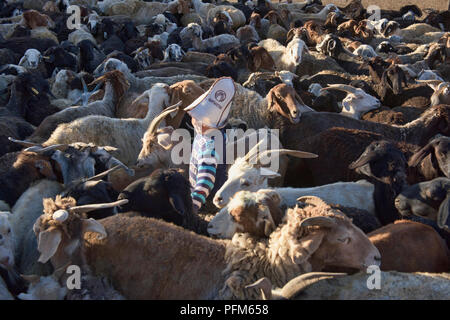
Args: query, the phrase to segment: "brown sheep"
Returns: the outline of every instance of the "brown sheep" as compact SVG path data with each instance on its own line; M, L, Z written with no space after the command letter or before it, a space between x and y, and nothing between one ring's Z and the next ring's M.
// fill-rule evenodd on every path
M35 10L28 10L23 13L23 18L22 23L27 27L31 29L34 29L38 27L47 27L51 28L54 27L54 23L50 17L44 14L42 14Z
M399 220L394 222L368 234L370 241L377 247L381 254L381 270L386 271L413 272L429 272L433 273L448 272L450 269L450 258L448 249L444 241L434 229L429 226L417 222L406 220Z
M85 245L87 262L95 274L107 275L115 287L128 298L135 299L202 299L259 298L259 292L244 292L244 286L266 275L275 285L282 286L296 275L313 270L320 270L328 264L335 264L364 270L370 264L379 264L379 253L362 232L351 224L350 220L317 200L311 198L304 209L291 210L281 227L272 233L269 240L261 241L244 234L238 234L230 241L209 239L168 223L150 218L115 215L98 221L103 225L108 236L102 241L88 234ZM328 256L326 263L324 257Z

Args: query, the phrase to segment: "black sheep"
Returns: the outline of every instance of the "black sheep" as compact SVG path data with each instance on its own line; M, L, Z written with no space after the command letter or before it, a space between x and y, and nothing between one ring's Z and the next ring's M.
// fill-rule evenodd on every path
M177 169L166 169L168 170L156 169L150 176L139 179L127 186L118 196L118 200L127 199L129 200L128 204L121 206L121 212L135 211L140 212L142 216L158 218L183 226L188 226L193 216L192 207L192 200L190 194L190 187L189 183Z
M69 69L77 73L77 57L72 53L67 51L60 46L56 46L58 47L53 47L44 52L43 57L47 71L47 75L52 75L55 69L55 68L62 69Z
M80 51L80 70L83 70L92 73L97 67L99 65L105 60L106 56L99 48L89 40L81 40L78 44Z
M59 109L51 104L48 95L50 94L49 83L38 73L24 73L17 76L13 82L11 88L11 94L10 99L6 107L11 113L13 115L20 116L33 125L38 126L44 118L54 113L59 111Z

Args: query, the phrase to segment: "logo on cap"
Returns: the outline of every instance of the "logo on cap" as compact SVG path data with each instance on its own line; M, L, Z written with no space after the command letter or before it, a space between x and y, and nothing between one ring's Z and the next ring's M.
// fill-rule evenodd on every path
M218 90L215 94L215 99L220 102L224 101L226 98L226 93L222 90Z

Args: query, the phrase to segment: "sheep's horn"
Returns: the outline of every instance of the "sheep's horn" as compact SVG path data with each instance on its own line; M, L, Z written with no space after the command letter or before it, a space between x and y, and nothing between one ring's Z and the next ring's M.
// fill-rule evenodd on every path
M315 272L310 272L312 273L307 273L299 276L289 281L282 289L280 293L281 296L286 299L292 299L299 295L299 294L310 286L323 280L337 277L346 276L346 273L337 273Z
M134 169L130 169L119 160L114 157L110 157L112 158L109 161L111 166L116 166L122 168L126 171L129 176L134 176L135 172Z
M28 141L22 140L18 140L11 137L9 137L8 140L22 145L26 147L38 146L42 146L40 144Z
M160 124L165 117L171 113L178 110L177 108L182 104L182 100L177 103L167 108L156 117L153 120L150 125L148 130L151 134L155 133Z
M39 145L38 146L34 146L24 149L24 151L39 153L43 153L49 151L57 149L61 151L65 151L63 150L67 149L68 145L64 144L54 144L56 145L46 146L48 147L43 147Z
M437 91L443 87L446 83L439 80L415 80L420 83L424 83L431 87L434 91Z
M148 97L148 93L146 90L145 92L138 96L137 98L133 100L132 104L135 104L136 103L147 95Z
M331 84L333 85L329 85L326 87L321 89L320 91L329 90L331 89L340 90L350 93L355 94L357 90L358 89L354 87L349 85L341 84Z
M94 204L78 206L77 206L67 209L73 213L86 213L94 210L105 209L117 206L123 205L128 203L128 199L125 199L110 203L97 204Z
M262 299L265 300L271 300L272 298L272 282L266 277L264 277L249 285L245 286L246 289L260 289L262 295Z

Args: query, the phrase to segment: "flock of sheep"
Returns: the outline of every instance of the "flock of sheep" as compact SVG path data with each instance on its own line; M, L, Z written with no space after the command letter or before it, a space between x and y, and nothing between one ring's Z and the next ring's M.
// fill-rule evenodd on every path
M358 0L352 0L344 7L308 0L302 2L177 0L158 2L137 0L8 0L0 5L0 299L450 299L450 136L450 11L421 10L412 4L397 11L382 10L379 19L374 19ZM171 156L175 143L169 138L178 127L193 132L190 117L182 110L207 91L217 78L225 76L234 78L236 89L227 126L228 130L267 129L265 138L278 139L279 149L266 151L277 155L281 165L277 173L263 165L256 147L247 146L246 153L229 164L227 180L198 214L193 212L187 164L175 165ZM368 271L380 269L380 288L368 288ZM80 268L81 287L70 288L66 285L73 277L73 266Z

